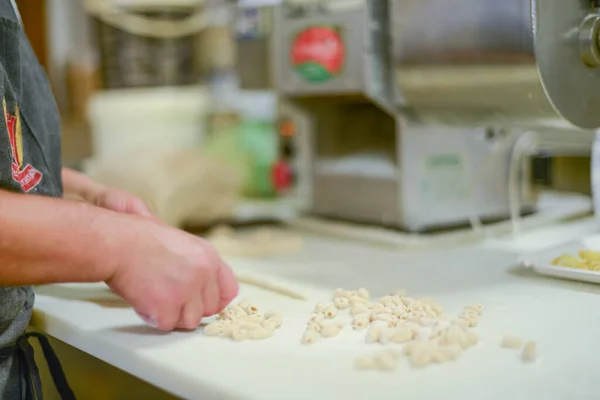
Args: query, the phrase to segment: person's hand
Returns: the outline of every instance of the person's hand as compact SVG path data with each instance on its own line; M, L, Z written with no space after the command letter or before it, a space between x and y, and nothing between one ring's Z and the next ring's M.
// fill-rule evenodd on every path
M108 187L103 187L102 189L97 191L91 200L92 203L100 207L116 212L135 215L153 219L157 219L157 217L152 211L150 207L140 198L125 191Z
M114 271L106 282L113 292L132 304L138 314L148 324L161 330L184 329L194 329L198 327L202 319L220 312L237 296L238 288L233 272L209 243L197 237L150 220L126 217L122 226L115 226L116 234L112 240L122 240L122 250L112 259L115 266Z
M66 168L62 168L62 178L65 198L84 201L109 210L126 214L130 214L157 220L158 219L147 204L140 198L125 191L109 187L95 181L88 176L79 172Z

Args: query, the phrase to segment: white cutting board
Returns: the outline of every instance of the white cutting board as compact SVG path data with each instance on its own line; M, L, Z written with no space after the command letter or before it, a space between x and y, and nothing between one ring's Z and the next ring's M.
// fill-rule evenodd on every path
M320 238L308 241L305 251L298 255L267 260L228 260L240 274L255 270L267 275L294 275L308 283L301 284L295 279L276 278L280 284L292 284L295 290L309 290L309 302L301 302L243 285L239 297L251 299L260 307L281 312L285 316L282 328L270 340L239 342L203 336L202 332L163 334L147 328L131 309L110 309L86 300L107 292L102 285L70 285L39 288L35 323L55 337L178 396L189 399L242 400L315 400L326 399L363 400L371 397L380 400L422 400L455 399L466 400L597 399L600 387L597 377L597 356L600 352L600 320L594 317L600 308L600 287L541 278L515 267L517 256L496 251L473 248L411 254L358 244ZM353 358L380 350L382 346L365 344L363 335L346 328L338 338L319 342L312 346L301 346L300 338L315 302L327 299L333 289L331 282L352 289L358 282L379 297L390 289L403 288L417 296L432 297L441 302L452 319L466 304L481 303L486 309L476 330L481 341L456 362L420 370L411 368L404 359L397 371L385 374L353 370ZM518 352L500 349L500 341L505 334L513 334L538 343L539 360L531 365L521 364Z

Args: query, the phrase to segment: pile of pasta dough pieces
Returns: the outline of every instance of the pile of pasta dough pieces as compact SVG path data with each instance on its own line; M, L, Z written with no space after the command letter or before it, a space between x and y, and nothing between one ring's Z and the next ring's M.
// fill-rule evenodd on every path
M433 364L447 363L457 360L466 351L477 345L479 339L474 330L483 314L483 306L477 304L465 306L458 317L449 319L441 305L433 299L410 297L403 289L372 302L369 292L362 288L357 290L336 289L329 303L316 303L313 314L307 319L306 329L299 336L300 342L307 346L323 340L332 340L340 335L345 328L364 332L364 341L368 344L378 344L385 347L378 351L355 359L355 369L362 370L392 371L398 368L401 359L405 356L413 367L421 368ZM245 300L222 311L216 322L205 327L205 334L236 340L271 338L283 321L279 313L263 313L251 302ZM523 349L521 359L525 362L533 362L536 357L535 342L527 342L523 348L523 340L515 336L506 336L500 344L505 349Z
M319 340L336 336L341 332L344 322L337 321L341 310L348 310L351 325L354 330L365 331L365 343L394 344L404 344L402 352L394 348L356 359L355 366L360 369L395 370L402 354L407 355L414 367L421 367L434 363L448 362L457 359L463 352L478 343L478 337L470 328L476 327L484 308L480 305L466 306L459 317L452 321L447 318L441 305L432 299L418 299L410 297L402 289L371 303L367 289L362 288L355 291L339 289L334 292L331 304L317 304L301 340L306 344L314 343Z

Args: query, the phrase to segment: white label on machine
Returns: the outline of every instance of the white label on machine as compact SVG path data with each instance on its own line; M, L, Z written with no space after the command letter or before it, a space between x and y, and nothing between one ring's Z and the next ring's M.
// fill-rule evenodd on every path
M453 202L463 202L467 200L468 194L468 180L466 174L466 167L463 157L457 153L449 153L432 155L424 159L423 174L420 187L420 199L430 205Z

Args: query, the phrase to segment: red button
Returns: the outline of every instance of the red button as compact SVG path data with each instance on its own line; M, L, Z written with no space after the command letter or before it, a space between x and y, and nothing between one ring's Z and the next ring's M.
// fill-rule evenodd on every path
M279 161L274 164L272 172L272 176L273 184L277 192L281 192L290 187L292 183L292 174L291 169L287 163L283 161Z

